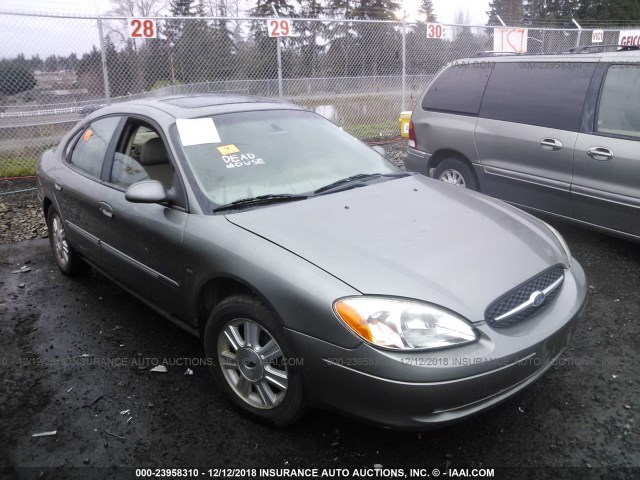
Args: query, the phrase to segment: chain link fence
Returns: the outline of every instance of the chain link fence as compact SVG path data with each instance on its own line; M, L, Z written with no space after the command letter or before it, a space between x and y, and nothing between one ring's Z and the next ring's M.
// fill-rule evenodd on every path
M275 38L268 36L270 18L164 17L154 19L155 39L130 38L130 27L127 17L88 18L0 13L0 177L32 174L35 162L43 151L53 146L82 117L106 104L144 97L197 93L224 93L281 98L316 111L361 139L399 135L399 112L411 108L423 90L440 68L451 61L494 50L494 27L455 25L443 25L442 38L428 38L433 34L425 23L357 20L289 19L290 36ZM531 53L557 52L592 44L592 30L513 27L504 37L510 48L515 41L526 41L526 50ZM620 30L604 29L603 44L618 44Z

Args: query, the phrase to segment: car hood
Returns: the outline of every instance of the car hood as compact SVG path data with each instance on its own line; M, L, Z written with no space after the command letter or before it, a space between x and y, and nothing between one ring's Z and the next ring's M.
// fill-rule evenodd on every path
M499 296L553 265L566 263L566 255L555 237L543 222L498 200L418 175L414 175L297 202L270 206L226 215L230 222L270 241L314 264L362 293L414 298L444 306L475 322L483 320L486 307Z

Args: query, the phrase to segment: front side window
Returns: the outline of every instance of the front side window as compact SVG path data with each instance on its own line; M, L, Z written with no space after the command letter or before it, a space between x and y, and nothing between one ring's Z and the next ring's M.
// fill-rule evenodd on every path
M134 183L149 179L161 181L166 190L171 188L174 170L169 158L167 150L158 133L152 128L143 124L132 125L128 135L123 144L124 150L116 152L112 166L110 182L124 190Z
M109 117L92 122L90 126L83 131L77 141L68 162L80 170L95 178L100 178L103 164L107 150L117 127L122 117Z
M375 151L321 116L307 111L289 110L267 110L224 114L198 119L180 120L177 127L186 159L200 190L213 204L222 205L242 199L264 195L305 194L352 175L380 173L384 174L395 173L400 170Z
M597 115L596 130L601 133L634 137L640 137L640 65L612 65L608 70L602 90Z
M568 62L546 62L525 61L498 63L495 67L484 96L480 113L482 118L525 124L577 132L580 126L582 113L587 93L595 68L596 63Z

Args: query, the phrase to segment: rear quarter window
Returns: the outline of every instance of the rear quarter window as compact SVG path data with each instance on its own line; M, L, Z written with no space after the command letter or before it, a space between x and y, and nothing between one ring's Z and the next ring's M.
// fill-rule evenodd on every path
M583 108L590 82L596 67L596 63L558 62L528 62L500 63L496 65L487 86L479 117L570 131L579 131Z
M423 99L422 106L423 110L430 110L471 115L478 115L485 89L493 68L493 63L480 61L478 62L463 62L452 65L433 81Z

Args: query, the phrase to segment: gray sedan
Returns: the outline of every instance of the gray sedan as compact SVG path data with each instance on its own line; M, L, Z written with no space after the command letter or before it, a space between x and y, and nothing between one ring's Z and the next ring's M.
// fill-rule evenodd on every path
M38 193L48 223L53 254L62 273L76 276L90 265L178 325L202 339L216 384L238 408L259 420L280 426L292 423L310 407L330 408L379 425L408 429L424 429L459 420L491 407L533 383L562 353L575 330L586 301L586 278L559 233L542 221L492 198L400 170L378 153L317 114L289 104L261 99L210 95L138 100L102 108L79 123L54 150L46 152L38 163Z

